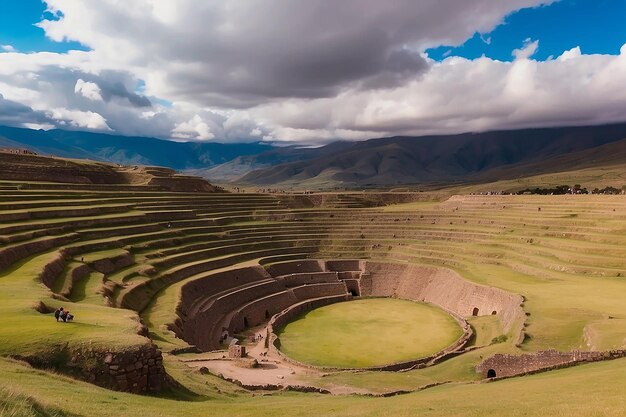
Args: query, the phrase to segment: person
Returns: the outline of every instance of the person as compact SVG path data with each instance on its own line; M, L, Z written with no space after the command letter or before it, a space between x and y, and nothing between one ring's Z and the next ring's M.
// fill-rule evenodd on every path
M66 316L68 312L69 311L63 310L61 311L60 312L58 321L62 321L65 322L66 320Z
M59 321L60 317L64 310L64 308L63 307L59 307L54 313L55 318L57 322Z
M68 310L65 315L65 319L64 320L65 322L69 322L73 321L74 317Z

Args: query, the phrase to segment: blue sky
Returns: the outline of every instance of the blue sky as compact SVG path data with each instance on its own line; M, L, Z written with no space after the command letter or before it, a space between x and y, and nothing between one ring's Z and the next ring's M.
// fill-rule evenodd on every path
M474 59L484 55L490 58L511 62L513 50L521 47L525 39L539 40L539 48L533 59L546 60L551 56L555 57L579 45L583 54L607 54L618 55L621 47L626 41L626 0L562 0L547 6L517 11L507 17L504 23L488 34L477 34L459 47L442 46L428 51L429 56L438 61L450 55Z
M74 49L86 50L86 48L75 42L54 42L46 38L44 31L40 28L34 25L41 21L43 16L50 20L54 18L51 14L46 12L46 8L41 0L0 0L0 45L11 45L17 50L23 52L38 52L42 51L53 52L64 52Z
M521 46L526 39L539 40L541 46L533 58L544 61L551 56L558 56L564 51L580 45L582 53L618 54L620 48L626 41L626 0L561 0L548 6L520 10L508 16L504 23L488 34L476 34L462 45L457 47L444 45L427 51L430 57L436 60L441 60L448 56L459 56L471 59L477 58L483 55L503 61L511 61L513 57L511 52ZM48 20L54 17L45 11L45 6L41 0L0 0L0 45L10 45L22 52L44 51L55 52L65 52L72 49L87 50L78 42L54 42L46 38L43 30L34 25L45 16Z
M353 140L402 135L412 136L532 127L626 122L626 47L626 0L558 0L547 6L520 9L521 5L539 5L549 0L233 0L210 2L203 0L129 0L125 8L119 0L46 0L66 18L45 25L57 38L70 37L78 42L52 42L36 24L43 20L55 20L41 0L0 0L0 124L41 128L81 129L187 140L243 141L288 141L315 145L339 139ZM435 45L447 42L458 43L418 52L406 45ZM513 51L529 46L514 62ZM579 46L561 59L545 62ZM494 28L490 33L475 33L482 28ZM86 52L65 55L75 48ZM468 59L445 60L452 55ZM439 63L423 58L423 52Z

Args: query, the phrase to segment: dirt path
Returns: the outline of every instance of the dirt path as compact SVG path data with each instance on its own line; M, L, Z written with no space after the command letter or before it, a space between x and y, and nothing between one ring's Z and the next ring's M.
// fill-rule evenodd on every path
M259 366L255 368L249 368L242 364L242 360L230 359L225 351L217 351L204 354L200 358L183 361L189 366L196 369L206 367L212 374L221 375L226 379L238 381L245 386L260 388L274 386L286 387L291 386L319 388L329 391L332 395L366 394L372 394L368 390L345 386L322 386L313 382L322 377L325 372L316 369L298 366L283 360L264 346L265 340L252 342L252 337L259 334L266 335L265 326L249 329L245 335L247 340L241 344L246 347L248 355L246 361L256 359Z

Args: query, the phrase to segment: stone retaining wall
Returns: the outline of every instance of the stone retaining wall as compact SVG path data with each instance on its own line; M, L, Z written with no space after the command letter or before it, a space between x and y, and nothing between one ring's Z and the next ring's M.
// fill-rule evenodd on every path
M347 293L346 285L342 282L332 282L328 283L324 283L305 285L291 289L299 301L303 301L307 299L336 295L343 295Z
M283 292L271 294L254 300L243 306L236 311L228 327L231 334L235 334L248 327L256 326L269 320L271 316L284 309L294 304L298 301L291 289Z
M16 356L17 359L23 360L35 367L47 369L51 368L63 371L73 376L99 386L118 391L136 393L159 392L166 384L166 376L161 353L152 343L121 351L105 351L83 347L62 346L50 347L47 351L31 356Z
M349 271L361 271L362 267L362 261L356 260L325 260L325 266L328 271L342 272Z
M529 354L518 355L502 354L497 354L481 362L476 368L476 372L480 374L485 378L503 378L534 373L571 366L585 362L593 362L621 358L626 357L626 350L617 350L601 352L595 351L581 351L561 352L554 350L548 350Z
M277 263L270 265L265 269L274 277L297 273L303 273L324 272L324 268L323 261L313 260L296 260L298 261L293 261Z
M524 313L521 307L523 301L522 297L496 288L479 285L466 280L450 269L411 264L402 264L371 262L367 261L365 265L365 273L361 278L361 291L363 296L375 296L394 297L431 303L437 305L462 317L477 315L496 315L501 322L504 332L513 331L516 324L520 327L524 317Z
M93 382L100 385L116 390L136 393L157 392L161 390L165 383L165 372L161 352L153 346L133 352L115 353L116 352L107 353L103 360L106 365L104 372L95 375Z
M287 287L292 287L309 284L324 283L334 282L338 282L338 272L315 272L313 273L297 273L276 277L276 279L280 281Z

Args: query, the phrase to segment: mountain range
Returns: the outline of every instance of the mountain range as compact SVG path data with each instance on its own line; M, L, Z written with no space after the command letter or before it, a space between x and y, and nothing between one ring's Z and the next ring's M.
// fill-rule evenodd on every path
M261 153L273 147L262 143L225 144L212 142L178 142L145 137L130 137L90 132L61 130L37 130L0 126L0 147L17 147L26 148L40 154L51 155L68 158L77 158L128 165L162 166L182 170L212 167L229 161L237 157Z
M241 184L325 187L330 186L382 186L408 184L445 184L514 178L608 164L626 167L626 123L600 126L542 128L432 136L379 138L360 142L336 142L318 148L306 148L294 146L279 147L261 143L226 144L210 142L178 142L142 137L128 137L76 131L56 130L45 131L6 127L0 127L0 147L16 147L27 148L41 154L106 161L127 165L158 165L189 172L219 183L235 182Z

